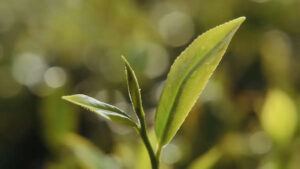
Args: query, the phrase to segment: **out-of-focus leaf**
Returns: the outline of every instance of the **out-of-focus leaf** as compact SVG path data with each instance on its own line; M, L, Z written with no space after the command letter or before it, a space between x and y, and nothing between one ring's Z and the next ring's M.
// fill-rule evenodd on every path
M287 168L289 169L293 169L293 168L288 168L290 167L286 165L282 157L283 156L279 156L281 155L279 154L273 153L275 154L271 154L265 158L264 157L263 163L262 161L258 167L259 169L263 169L267 168L272 169L283 169ZM294 169L297 169L298 167L297 165L297 168Z
M137 160L138 156L136 153L137 145L136 143L132 144L129 144L130 140L128 143L127 140L122 140L124 141L118 141L115 145L112 153L118 160L118 161L123 168L130 168L130 169L134 168L135 164L135 163Z
M64 146L65 144L66 148L70 150L81 167L81 168L88 169L120 169L117 162L105 155L95 146L85 139L77 135L73 134L69 134L65 139Z
M240 17L210 30L200 36L177 58L172 66L162 93L157 111L155 123L155 129L159 142L160 146L167 145L174 136L182 124L191 109L214 71L219 63L229 44L234 34L245 19L245 17Z
M80 167L78 160L74 157L66 153L64 153L60 154L58 161L57 158L55 161L47 162L46 163L43 168L46 169L82 169L82 167Z
M75 94L77 95L63 96L62 98L70 102L80 106L89 110L99 115L104 118L118 123L123 124L129 125L134 127L137 125L136 124L133 119L132 119L123 111L116 107L99 101L95 99L85 95L81 94Z
M188 169L210 169L214 167L214 166L219 160L222 156L222 152L218 149L216 148L214 148L207 152L203 155L198 158L190 165Z
M263 36L261 46L260 44L261 49L261 53L262 65L264 69L263 73L264 73L266 78L270 84L278 86L283 87L286 89L290 88L291 78L290 74L291 70L291 54L292 54L291 50L291 45L289 40L284 32L277 30L272 30L268 32Z
M143 120L144 120L145 116L142 104L141 95L139 86L138 81L134 72L129 63L123 55L122 58L122 59L125 65L125 69L127 82L129 95L134 109L140 121Z
M269 91L264 104L261 115L261 122L264 129L273 139L276 142L281 145L285 145L289 143L289 142L292 138L297 128L297 110L296 105L292 99L284 92L278 89L273 89Z
M43 131L43 136L46 143L46 144L52 148L57 148L61 143L64 138L65 135L71 132L76 132L77 125L78 119L78 114L76 110L68 104L65 104L63 100L59 99L56 98L59 98L64 92L65 94L64 88L59 88L61 89L56 90L53 94L46 97L46 98L42 99L41 116L41 123Z

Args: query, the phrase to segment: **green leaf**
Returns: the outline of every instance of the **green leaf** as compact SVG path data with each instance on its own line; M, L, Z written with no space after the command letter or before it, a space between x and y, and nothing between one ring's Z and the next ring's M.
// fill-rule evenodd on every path
M62 98L70 102L80 106L89 110L99 115L104 118L109 120L115 122L128 125L135 127L137 126L135 122L123 111L116 107L99 101L91 97L81 94L77 94L75 95L67 96L63 96Z
M125 65L125 69L127 82L128 90L130 98L131 101L134 109L140 121L143 121L145 117L143 108L142 103L140 90L139 86L138 81L134 72L129 63L123 55L122 58L122 59Z
M204 88L209 79L219 63L227 48L234 34L245 19L245 17L241 17L209 30L194 40L191 44L174 62L169 73L162 93L157 111L155 123L155 130L160 146L163 146L169 143L180 127L199 96Z

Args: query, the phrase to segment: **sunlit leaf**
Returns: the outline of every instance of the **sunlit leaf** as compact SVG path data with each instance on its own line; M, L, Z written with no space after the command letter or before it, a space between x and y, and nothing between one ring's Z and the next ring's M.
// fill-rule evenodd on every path
M190 165L188 169L210 169L214 167L221 157L222 156L222 152L218 149L216 148L214 148L204 154L198 158Z
M274 140L276 142L282 145L289 143L295 133L295 132L297 128L297 111L296 104L286 93L282 91L277 89L272 89L274 90L270 90L268 94L262 110L261 117L261 122L264 129Z
M123 55L122 58L122 59L125 64L125 69L127 82L129 95L134 109L139 119L139 120L143 120L145 117L143 108L142 103L140 91L139 85L135 74L133 69L131 67L129 63Z
M161 147L162 146L168 144L174 136L182 124L191 109L214 71L219 63L229 44L234 34L245 19L245 17L240 17L210 30L200 36L177 58L172 66L167 78L161 97L157 111L155 123L155 130Z
M115 122L132 126L136 127L136 123L123 111L116 107L99 101L91 97L81 94L75 94L77 95L63 96L62 98L70 102L80 106L89 110L99 115L104 118L109 120Z

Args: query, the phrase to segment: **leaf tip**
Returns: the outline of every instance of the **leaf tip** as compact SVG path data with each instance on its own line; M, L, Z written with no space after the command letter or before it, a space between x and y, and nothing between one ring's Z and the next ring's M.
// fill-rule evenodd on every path
M75 97L78 96L82 96L82 94L77 94L73 95L69 95L60 97L62 98L62 99L67 101L72 102L72 101L74 97L75 95Z
M128 61L124 55L121 55L121 58L123 62L125 65L125 71L127 71L127 68L131 66L130 65Z
M240 16L242 17L239 17L233 20L235 22L239 24L240 26L246 19L246 17L244 16Z
M62 96L61 99L66 100L68 100L69 96Z
M125 56L123 55L121 55L121 58L124 63L127 64L128 62Z
M124 55L121 55L121 59L124 60L126 60Z
M246 20L246 17L244 16L242 16L236 19L240 19L242 22Z

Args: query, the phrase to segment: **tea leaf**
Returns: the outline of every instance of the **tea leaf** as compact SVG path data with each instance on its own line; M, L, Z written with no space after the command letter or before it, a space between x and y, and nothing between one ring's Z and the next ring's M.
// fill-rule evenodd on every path
M163 146L169 143L176 133L182 124L191 109L204 88L207 82L218 65L230 42L234 34L245 19L245 17L241 17L214 28L201 35L195 40L191 44L174 62L168 75L161 97L157 111L155 123L155 130L160 146Z
M123 111L116 107L99 101L91 97L81 94L77 94L75 95L67 96L63 96L62 98L74 104L78 105L91 111L99 115L104 118L109 120L115 122L132 126L134 127L137 126L135 122Z
M125 65L125 69L127 82L128 90L130 98L131 101L134 109L140 121L144 121L142 120L146 117L145 116L142 104L141 95L139 86L138 81L134 72L129 63L123 55L122 58L122 59Z

